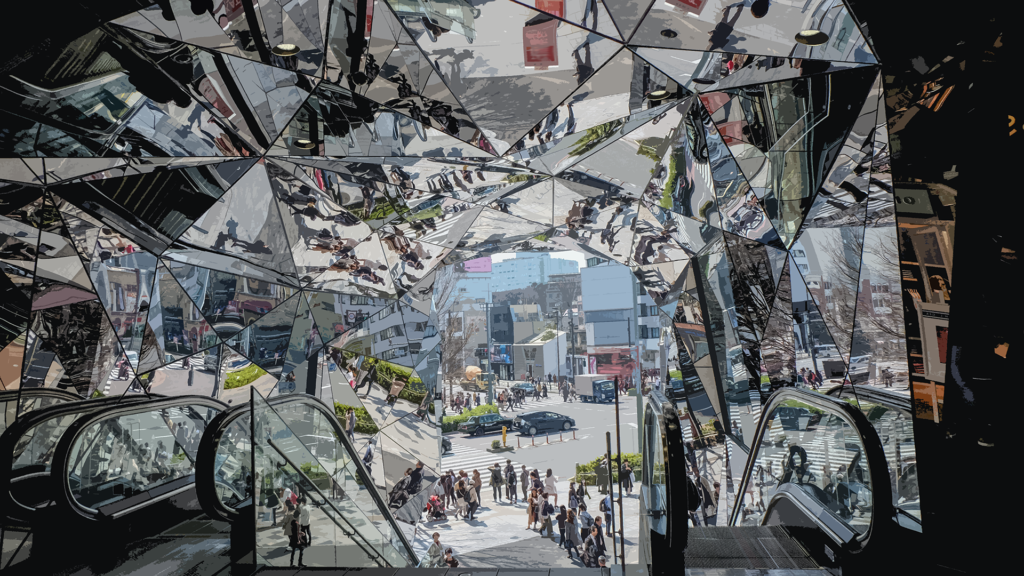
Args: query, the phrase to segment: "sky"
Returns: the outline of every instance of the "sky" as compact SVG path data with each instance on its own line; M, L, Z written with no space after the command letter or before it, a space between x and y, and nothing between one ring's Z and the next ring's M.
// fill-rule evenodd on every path
M571 260L577 262L580 270L586 267L586 258L583 253L572 251L557 251L547 253L553 258ZM517 257L515 253L504 253L502 254L491 255L492 264L493 263L499 262Z

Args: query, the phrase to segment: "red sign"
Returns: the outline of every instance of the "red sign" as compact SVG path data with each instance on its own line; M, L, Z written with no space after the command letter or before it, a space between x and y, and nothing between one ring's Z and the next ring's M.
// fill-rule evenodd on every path
M717 125L718 129L722 136L723 142L728 145L738 142L745 141L742 131L743 127L748 123L744 120L737 121L722 123Z
M700 95L700 99L710 114L714 114L717 110L726 104L731 99L731 95L721 92L712 92Z
M696 15L700 14L707 3L707 0L664 0L669 4L679 9Z
M366 11L365 34L365 38L370 38L372 29L373 10L374 2L373 0L366 0Z
M536 0L536 8L541 11L551 14L557 17L562 18L564 14L564 0Z
M523 27L524 60L526 67L534 67L539 70L544 70L551 66L558 65L556 39L556 30L558 22L554 20L534 25Z

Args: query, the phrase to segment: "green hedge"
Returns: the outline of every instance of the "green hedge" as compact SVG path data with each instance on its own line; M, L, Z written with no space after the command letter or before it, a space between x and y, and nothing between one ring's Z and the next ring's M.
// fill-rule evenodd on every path
M490 404L484 404L470 410L465 410L461 415L445 416L442 423L442 433L456 431L458 426L466 421L469 417L480 415L494 413L499 413L497 406Z
M681 380L682 376L681 371L677 370L670 370L669 373L669 378L672 379L677 379Z
M422 402L426 394L426 387L420 378L412 376L412 369L399 366L389 362L368 357L363 360L362 370L369 370L371 366L376 365L377 371L375 377L375 382L389 392L393 381L397 380L406 382L406 385L400 393L398 397L418 405Z
M588 480L588 484L592 484L595 479L596 469L605 455L600 455L592 461L578 465L577 472L577 478L583 477ZM642 466L642 455L639 453L624 453L623 456L624 461L629 463L632 468L637 483L641 482ZM614 470L618 457L618 453L613 453L613 482L618 482L618 470Z
M229 374L226 379L224 386L225 390L230 389L238 388L249 384L267 373L256 364L252 362L250 365L238 371Z
M360 433L375 434L380 430L374 422L366 409L362 407L353 407L335 402L334 406L336 415L344 428L346 425L346 413L349 408L354 408L356 419L355 431Z

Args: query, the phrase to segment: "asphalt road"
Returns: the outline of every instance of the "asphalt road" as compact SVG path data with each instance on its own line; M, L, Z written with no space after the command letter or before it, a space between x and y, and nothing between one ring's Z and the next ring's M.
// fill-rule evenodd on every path
M526 399L525 412L541 409L565 415L576 420L576 440L571 440L571 433L562 435L566 440L558 443L558 432L551 433L550 444L545 444L547 437L541 432L532 441L537 445L530 447L531 437L510 432L507 437L509 446L517 446L517 441L525 447L509 452L495 455L497 461L503 462L506 458L544 471L550 467L556 476L564 478L575 474L575 463L585 463L606 452L606 432L612 432L612 452L616 453L615 403L597 404L579 402L565 403L550 394L548 399L536 402L530 398ZM627 453L639 451L637 446L638 438L636 397L619 396L622 450ZM454 444L485 451L494 439L501 437L500 432L477 437L456 433L447 435ZM514 412L501 412L512 419L525 411L518 409Z

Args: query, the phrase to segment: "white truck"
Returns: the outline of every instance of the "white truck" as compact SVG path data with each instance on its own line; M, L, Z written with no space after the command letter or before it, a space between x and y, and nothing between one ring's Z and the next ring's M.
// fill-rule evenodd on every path
M614 401L615 395L613 376L609 375L591 374L593 375L577 375L575 378L575 387L578 397L585 402L595 402Z

